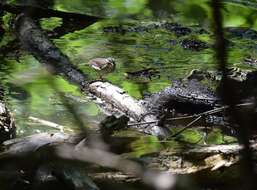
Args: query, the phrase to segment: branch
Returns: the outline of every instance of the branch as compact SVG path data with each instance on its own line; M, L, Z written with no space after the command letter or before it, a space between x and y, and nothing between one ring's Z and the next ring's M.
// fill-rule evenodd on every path
M90 172L90 176L96 179L101 180L108 178L117 181L129 180L133 181L137 181L141 179L146 183L152 185L161 189L165 189L172 186L175 181L173 174L189 174L200 183L211 184L215 178L221 179L229 184L231 180L237 180L240 175L240 171L238 167L240 150L242 150L242 146L237 144L227 145L219 145L191 147L190 146L171 150L144 156L140 159L144 166L133 161L125 159L118 155L98 149L87 146L87 140L81 140L81 136L71 136L60 133L50 134L42 133L27 137L11 140L4 142L5 150L0 155L0 160L2 164L12 164L14 167L16 162L20 164L19 159L22 163L30 162L37 163L42 159L44 160L47 154L48 162L60 162L60 159L64 161L74 161L84 163L91 163L89 168ZM255 142L250 146L256 154L257 151L257 143ZM100 171L95 169L94 164L106 168ZM165 185L161 183L161 179L166 179L169 183ZM205 176L209 180L203 182L201 176ZM27 155L31 159L25 159ZM37 156L33 158L32 154ZM222 168L222 172L218 171ZM233 175L230 174L233 170Z

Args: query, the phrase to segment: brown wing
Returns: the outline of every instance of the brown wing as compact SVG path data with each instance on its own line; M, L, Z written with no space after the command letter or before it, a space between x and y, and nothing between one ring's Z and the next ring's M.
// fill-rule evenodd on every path
M105 58L96 58L91 60L90 60L88 64L93 68L97 70L101 70L105 68L107 64L106 65L107 61Z

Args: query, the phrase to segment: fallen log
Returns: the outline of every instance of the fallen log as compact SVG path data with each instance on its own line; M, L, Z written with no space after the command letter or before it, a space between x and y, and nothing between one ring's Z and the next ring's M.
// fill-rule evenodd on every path
M111 84L107 82L94 82L89 85L89 91L98 97L102 100L116 107L120 111L130 118L132 119L132 123L134 122L147 123L143 125L129 125L132 127L142 132L160 137L164 137L170 134L168 130L164 128L157 126L158 122L155 122L159 120L158 119L154 114L150 114L148 109L142 104L141 103L130 96L123 90L118 87Z
M3 159L7 157L22 157L27 155L38 150L40 148L48 144L61 142L65 142L71 139L69 135L62 133L49 134L47 133L39 133L41 134L37 134L30 136L21 138L17 138L3 142L2 147L3 151L0 154L0 159Z
M195 179L197 183L201 184L228 183L232 180L236 180L240 179L239 158L239 153L242 148L239 144L223 145L219 145L191 147L189 146L182 149L175 149L162 151L154 154L142 156L139 161L145 166L123 158L115 154L92 148L87 146L87 141L83 140L81 142L82 137L78 136L71 136L61 133L49 134L48 133L37 134L27 137L5 141L3 144L4 151L0 153L0 160L3 168L8 168L7 165L10 164L29 162L31 164L26 167L39 163L46 163L38 161L48 158L47 163L55 161L60 163L61 160L84 163L92 163L89 165L87 164L89 175L96 181L102 181L107 179L111 179L115 182L130 182L141 181L149 171L157 171L156 175L158 176L160 171L170 174L170 178L172 174L181 175L189 175ZM251 147L256 155L257 150L257 142L252 142ZM96 169L97 165L105 168L103 169ZM28 155L30 159L25 159ZM132 167L124 167L129 165ZM14 158L13 163L11 158ZM62 161L61 163L66 163Z
M51 134L43 133L30 136L24 138L16 139L4 142L3 147L5 150L0 153L0 160L1 162L0 167L2 171L12 172L9 170L19 170L19 168L23 168L23 172L36 173L30 170L38 170L43 165L44 167L46 163L50 163L54 166L59 165L55 170L57 174L59 169L66 168L65 172L73 171L77 162L81 163L79 168L86 169L81 164L88 165L88 169L90 167L87 163L100 165L99 166L122 171L127 174L136 177L140 177L144 182L156 187L164 185L159 183L158 177L167 178L167 179L172 178L172 175L146 169L144 167L137 163L123 158L118 155L102 150L89 147L85 139L81 140L81 137L77 136L71 136L61 133ZM165 185L170 187L175 183L170 182ZM60 163L64 165L60 167ZM8 167L9 164L13 167ZM51 171L51 168L47 169ZM33 181L33 178L29 179Z
M174 81L172 86L170 86L159 92L153 94L144 100L148 103L147 107L153 112L157 115L163 115L165 110L167 112L173 109L180 113L195 114L203 112L210 110L219 105L219 98L211 91L206 87L205 87L198 82L194 80L189 80L182 82L178 81Z

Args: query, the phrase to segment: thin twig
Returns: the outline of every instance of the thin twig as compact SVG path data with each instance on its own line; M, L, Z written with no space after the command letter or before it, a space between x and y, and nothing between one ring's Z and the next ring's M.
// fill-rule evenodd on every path
M60 130L60 132L64 132L64 126L57 124L56 123L41 119L35 117L29 116L29 119L33 121L49 127Z
M180 134L184 131L189 128L196 122L202 118L202 116L200 116L198 117L185 126L185 127L176 133L171 136L171 137L175 137Z
M171 121L182 120L186 119L195 118L201 116L205 116L213 114L218 113L225 110L229 108L229 106L224 106L210 110L197 114L195 114L187 116L176 117L172 118L168 118L167 121ZM152 120L154 121L145 122L131 123L126 126L131 126L142 125L158 123L160 121L158 120ZM240 104L237 104L236 107L250 106L254 104L252 103L244 103Z

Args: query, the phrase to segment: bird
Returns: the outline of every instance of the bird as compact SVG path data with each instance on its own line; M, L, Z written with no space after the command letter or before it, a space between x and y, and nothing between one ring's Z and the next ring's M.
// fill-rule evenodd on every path
M88 63L88 65L97 71L100 76L100 79L102 79L102 75L110 73L114 71L116 66L116 64L114 58L109 57L107 58L97 58L91 59Z

